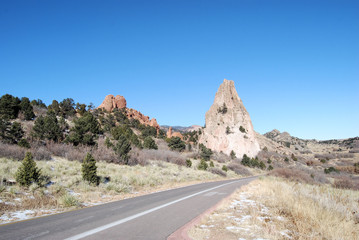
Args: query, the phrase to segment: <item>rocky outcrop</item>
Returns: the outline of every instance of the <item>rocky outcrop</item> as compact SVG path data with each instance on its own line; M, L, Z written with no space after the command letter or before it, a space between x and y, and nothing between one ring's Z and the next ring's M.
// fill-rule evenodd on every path
M257 141L250 117L237 93L233 81L225 79L223 83L220 86L215 96L213 104L210 108L205 117L206 127L203 129L203 133L200 137L199 142L204 144L207 147L219 152L222 152L229 155L233 149L237 157L241 157L245 154L250 157L255 157L261 149Z
M155 118L151 119L147 116L146 116L140 112L134 109L128 109L127 107L126 112L128 119L135 119L139 121L142 124L154 127L159 131L160 127Z
M98 108L99 109L104 109L108 112L110 113L115 109L124 109L128 119L135 119L139 121L142 124L149 126L155 127L157 130L158 133L160 128L160 127L155 118L151 119L147 116L144 115L140 112L134 109L131 109L127 108L127 104L126 99L122 96L118 95L115 97L112 95L107 95L102 103Z
M182 140L183 140L183 136L180 132L176 132L172 131L172 127L169 127L168 131L167 132L167 138L178 137Z
M111 111L116 108L118 109L121 109L126 108L127 103L125 98L122 96L118 95L115 97L112 95L107 95L102 103L98 108L99 110L100 108L104 109L109 112L113 112Z

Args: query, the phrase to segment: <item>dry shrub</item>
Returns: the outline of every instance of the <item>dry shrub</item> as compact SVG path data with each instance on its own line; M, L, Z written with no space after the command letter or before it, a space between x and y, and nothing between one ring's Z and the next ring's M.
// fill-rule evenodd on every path
M270 172L269 174L273 176L285 178L290 180L300 182L313 184L314 183L314 179L307 173L301 170L295 169L281 168L277 168Z
M349 153L359 153L359 148L356 148L351 150L350 149Z
M238 163L233 162L231 163L227 166L228 168L229 169L233 171L237 174L239 175L250 176L253 174L243 166L242 165Z
M36 116L39 117L37 116L42 116L46 115L47 111L48 111L47 108L43 108L38 106L33 106L33 110Z
M354 166L350 166L346 165L348 166L336 166L336 170L337 169L341 172L346 172L351 174L355 174L356 172L356 168Z
M33 155L33 157L37 160L50 160L51 158L51 152L49 152L45 147L41 147L37 148L38 147L34 148L31 151Z
M354 156L354 154L352 153L338 153L336 154L315 154L314 157L320 159L324 159L328 160L338 158L353 158Z
M97 147L92 150L92 154L97 161L99 161L99 160L108 162L115 163L119 161L118 156L117 156L112 148L108 148L105 144L105 139L103 138L99 138L98 141Z
M138 161L157 160L178 164L177 165L185 166L186 165L186 161L185 157L180 154L179 152L175 152L167 150L159 150L147 149L143 149L141 150L137 150L136 156L138 159Z
M223 163L228 162L232 160L231 157L221 152L219 153L217 153L213 154L212 159L218 161L216 162ZM238 155L237 157L239 157Z
M2 157L16 160L20 160L24 159L25 155L26 149L20 147L16 145L7 144L0 142L0 157Z
M342 189L346 189L359 190L359 183L358 179L354 180L347 176L340 176L334 180L333 187Z
M52 141L48 141L47 143L46 141L46 146L47 150L48 150L54 155L60 157L66 157L66 155L73 147L74 146L62 143L56 143Z
M225 172L218 168L210 168L209 171L214 174L216 174L221 176L226 177L227 175Z
M69 153L68 151L65 155L65 158L69 160L74 161L76 160L82 162L82 161L85 157L87 153L91 151L90 147L82 146L77 146L76 148L74 147L69 149Z

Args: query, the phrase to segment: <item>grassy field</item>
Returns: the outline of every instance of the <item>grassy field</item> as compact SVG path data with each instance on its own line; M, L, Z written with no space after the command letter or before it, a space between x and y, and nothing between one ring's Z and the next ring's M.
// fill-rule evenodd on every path
M138 165L134 166L130 166L101 162L97 162L97 173L101 178L101 183L97 186L92 186L82 180L81 169L81 163L78 161L69 161L63 158L55 157L51 161L36 161L38 167L40 168L43 175L48 177L51 182L46 187L41 187L36 184L31 185L28 189L22 188L17 185L9 186L4 186L0 185L0 217L4 215L0 222L9 222L14 211L32 210L30 215L34 216L97 204L137 196L144 194L182 186L201 182L218 180L241 177L229 169L226 177L211 173L210 171L197 170L197 165L200 161L192 159L193 164L191 168L161 161L149 161L148 165L142 166ZM5 179L15 179L15 174L21 162L2 158L0 161L0 180ZM221 168L222 164L215 162L216 167Z
M270 177L266 177L255 181L237 191L216 210L201 220L201 223L192 228L188 234L194 239L314 239L359 239L359 218L358 214L359 202L359 191L347 190L334 188L328 185L311 185L297 182L293 182L279 178Z

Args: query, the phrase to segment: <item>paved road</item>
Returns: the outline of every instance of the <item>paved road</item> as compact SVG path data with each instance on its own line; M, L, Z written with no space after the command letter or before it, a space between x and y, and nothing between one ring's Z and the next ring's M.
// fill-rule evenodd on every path
M119 201L59 214L39 218L11 224L0 226L0 239L9 239L13 240L20 239L66 239L70 240L81 239L99 239L103 240L114 239L124 239L128 240L135 239L157 240L166 238L175 231L212 206L241 186L246 184L256 178L254 177L243 179L198 184L186 187L151 194L134 198Z

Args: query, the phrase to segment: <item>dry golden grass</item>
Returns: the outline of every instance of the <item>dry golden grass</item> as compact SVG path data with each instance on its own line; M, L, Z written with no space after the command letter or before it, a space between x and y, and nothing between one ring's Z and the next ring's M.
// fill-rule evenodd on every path
M239 190L235 194L213 213L203 219L201 223L190 230L189 235L194 239L253 239L258 238L275 239L359 239L359 227L358 220L353 212L358 212L359 205L359 192L333 188L327 185L311 185L292 182L277 178L271 177L267 177L260 180L255 181Z
M199 160L192 160L192 167L189 168L171 163L160 161L149 161L149 164L145 166L128 166L102 162L97 162L97 173L101 178L101 183L97 186L92 186L82 180L81 169L81 163L77 161L69 161L63 158L55 157L50 161L36 161L38 167L40 168L43 175L48 176L53 184L47 187L40 187L34 183L27 190L16 185L4 187L0 185L0 216L8 212L28 209L35 210L53 209L60 210L82 207L141 195L148 193L169 189L202 182L233 178L240 177L232 171L227 171L227 178L207 171L196 170ZM11 180L15 179L15 173L22 162L1 158L0 161L0 180L4 179ZM104 182L105 177L111 180L108 182ZM215 163L216 167L220 168L221 164Z

